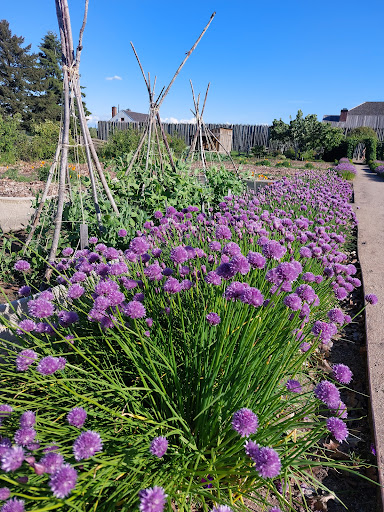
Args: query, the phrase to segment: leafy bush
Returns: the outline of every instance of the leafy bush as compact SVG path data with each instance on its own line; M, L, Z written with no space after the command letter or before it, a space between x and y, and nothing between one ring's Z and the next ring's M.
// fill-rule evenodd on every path
M265 166L270 167L272 165L270 161L271 160L265 159L263 160L262 160L258 162L257 161L257 165Z
M293 485L321 487L313 469L321 465L354 471L360 466L356 460L331 460L321 447L323 438L332 435L341 443L347 438L346 409L339 394L352 378L346 366L337 364L325 381L316 362L334 334L349 321L335 304L347 295L346 288L335 285L334 270L353 288L359 285L353 265L347 265L343 245L355 222L352 206L348 205L353 189L331 173L322 178L306 173L288 182L278 183L258 196L227 198L212 218L187 205L180 213L170 207L156 215L127 246L124 254L100 244L82 252L65 249L53 272L63 286L57 299L49 291L29 303L29 317L14 328L21 345L5 342L7 357L0 363L3 377L3 432L26 446L31 454L25 461L20 447L3 454L1 480L30 505L50 509L66 506L75 510L131 511L155 494L158 512L173 508L179 511L210 510L217 504L229 505L232 510L246 510L242 503L244 497L267 509L271 494L283 510L297 510L300 505L291 492ZM280 243L280 231L269 231L272 219L285 219L286 235L299 223L324 249L296 238L288 248ZM254 241L255 215L261 211L258 223L270 232L270 239ZM305 197L311 198L310 209L302 208ZM326 232L333 244L325 248ZM293 214L289 220L280 205ZM18 270L28 269L19 261ZM329 262L337 250L338 259Z
M263 145L257 145L251 148L251 152L255 158L264 158L267 154L267 150L265 146Z
M217 168L215 167L209 167L206 171L207 186L211 194L210 199L211 205L217 205L228 194L228 190L230 190L232 195L240 195L244 192L246 188L244 183L235 172L224 167Z
M293 148L289 148L284 151L284 153L285 157L293 160L294 159L296 158L296 154Z
M168 143L170 147L174 153L177 158L181 157L185 151L187 146L186 145L184 138L179 136L176 134L171 135L167 134L167 137Z
M34 160L40 160L51 159L55 153L60 135L60 123L47 120L47 121L33 126L33 136L30 143L30 158ZM72 139L69 143L73 143Z
M124 155L135 151L138 146L140 139L141 135L139 131L132 128L125 130L116 130L113 134L108 137L108 142L99 148L98 152L101 158L118 158Z
M7 117L5 120L0 114L0 162L10 164L14 164L19 157L20 150L26 146L27 142L27 138L24 132L20 128L20 116L16 115L13 117Z

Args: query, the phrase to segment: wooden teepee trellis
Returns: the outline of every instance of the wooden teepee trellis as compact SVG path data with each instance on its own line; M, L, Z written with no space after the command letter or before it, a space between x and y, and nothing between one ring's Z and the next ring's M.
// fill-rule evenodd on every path
M200 92L196 99L192 82L192 81L190 80L192 94L194 105L194 110L190 109L195 118L195 122L196 130L187 155L185 161L193 161L195 154L200 155L201 160L204 171L205 172L207 165L206 151L211 155L212 153L216 154L220 163L221 157L217 147L219 146L223 149L225 153L230 159L236 174L238 170L230 154L220 141L205 124L203 117L206 104L210 83L208 84L204 99L203 105L200 112Z
M167 88L162 89L156 100L154 99L154 95L156 80L156 76L151 89L150 76L148 72L148 80L132 41L131 45L137 60L146 85L149 97L149 110L148 121L145 127L136 150L132 157L126 172L128 174L137 160L145 142L147 139L146 168L148 168L151 149L153 142L152 134L155 133L161 159L159 139L159 131L167 153L170 163L174 171L176 170L165 132L161 122L159 110L162 103L169 92L176 78L184 65L192 53L195 49L211 23L216 13L215 11L211 16L209 21L192 47L186 54L186 56L175 73Z
M91 191L95 208L96 216L100 229L102 228L102 222L94 169L95 165L101 184L117 216L119 212L107 183L91 138L87 124L82 101L79 77L79 71L81 52L83 48L82 41L87 18L89 0L85 0L84 16L79 35L79 41L75 53L73 44L72 31L67 0L55 0L62 50L63 90L63 105L62 122L58 144L52 164L50 168L45 188L31 225L31 230L25 245L30 243L39 221L42 210L47 199L50 186L57 167L59 164L59 184L57 205L54 223L54 232L49 257L49 262L55 261L61 230L66 188L66 182L69 186L68 165L68 158L71 109L71 95L77 106L77 116L82 136L82 141L80 145L84 148L91 186ZM52 270L49 266L45 274L46 279L49 280Z

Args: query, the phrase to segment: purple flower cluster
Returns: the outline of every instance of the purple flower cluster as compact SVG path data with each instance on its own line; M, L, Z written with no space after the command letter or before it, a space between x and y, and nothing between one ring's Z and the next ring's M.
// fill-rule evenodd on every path
M262 478L276 478L280 474L281 468L281 461L279 456L277 452L272 448L266 447L262 447L252 441L247 441L245 445L245 450L246 454L255 462L255 468L256 470Z
M155 456L159 458L163 457L166 452L168 448L168 441L165 437L161 436L153 439L150 446L150 453Z
M102 441L100 435L96 432L89 430L82 433L75 441L73 447L73 451L75 458L77 461L90 458L91 457L102 450Z
M251 434L256 433L259 425L257 415L251 410L247 408L242 408L234 413L232 421L232 428L242 436L240 437L247 437Z
M156 487L144 489L139 492L139 500L140 498L139 510L142 512L163 512L165 505L167 496L163 488L158 486L154 486Z

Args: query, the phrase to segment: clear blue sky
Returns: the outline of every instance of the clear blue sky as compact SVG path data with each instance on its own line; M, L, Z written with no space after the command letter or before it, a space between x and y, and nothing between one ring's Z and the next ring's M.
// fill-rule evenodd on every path
M192 78L195 90L203 95L209 81L211 85L204 117L206 122L269 124L277 117L287 122L301 108L305 115L313 113L320 119L326 114L338 114L341 108L352 108L365 101L384 101L384 47L382 28L384 5L382 0L295 0L258 1L196 0L192 1L118 0L90 0L80 69L82 85L86 87L87 105L93 116L93 121L110 119L112 105L144 113L148 112L148 97L144 82L129 43L134 43L145 71L157 76L157 91L168 84L177 68L215 10L216 16L207 32L186 64L163 104L160 113L162 118L191 119L192 100L189 83ZM9 21L12 33L25 38L35 51L48 30L58 33L54 0L16 0L2 3L0 17ZM82 20L84 1L68 0L75 43Z

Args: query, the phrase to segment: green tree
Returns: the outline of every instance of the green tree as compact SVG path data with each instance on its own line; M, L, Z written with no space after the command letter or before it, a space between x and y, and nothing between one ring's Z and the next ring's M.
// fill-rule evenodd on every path
M350 138L350 137L362 139L363 138L371 137L377 140L378 139L376 131L372 128L367 126L361 126L353 129L349 132L347 137Z
M24 38L12 34L7 20L0 20L0 113L4 116L13 116L18 113L22 116L23 127L26 127L26 120L30 114L31 110L31 99L36 95L39 73L36 66L36 61L37 55L30 53L31 45L23 46L24 42Z
M281 120L274 120L271 130L271 140L280 142L283 145L289 145L294 149L296 157L305 152L312 151L321 156L325 151L329 151L340 144L344 138L343 131L339 128L333 127L325 123L320 122L315 114L310 114L304 117L303 112L299 110L294 120L291 120L289 126Z
M40 51L37 58L37 66L40 73L39 91L39 95L34 98L32 109L34 122L41 123L47 120L52 121L60 121L62 100L62 79L63 79L61 67L61 44L56 34L49 31L44 37L39 47Z

